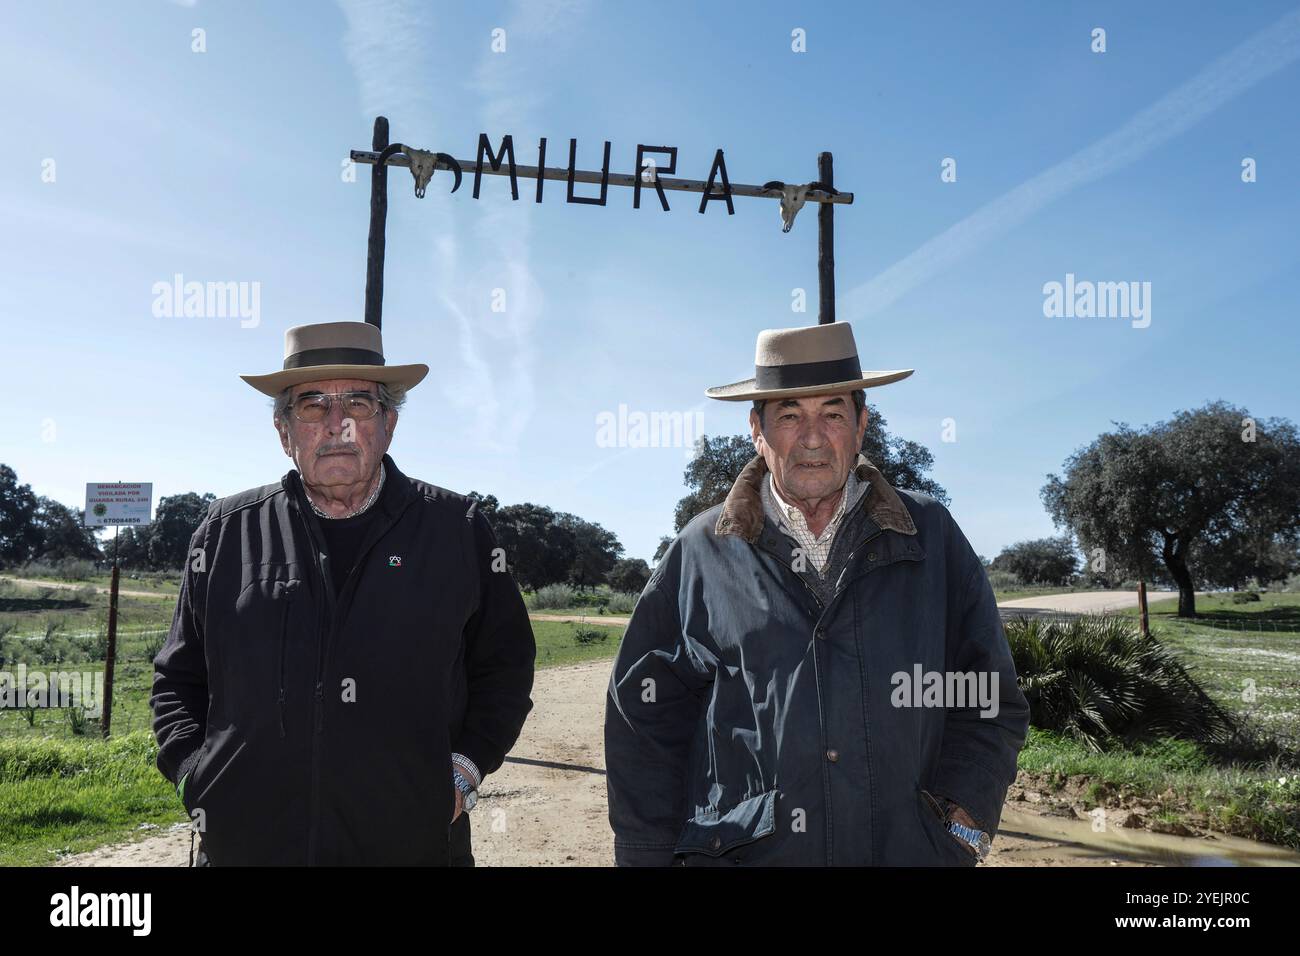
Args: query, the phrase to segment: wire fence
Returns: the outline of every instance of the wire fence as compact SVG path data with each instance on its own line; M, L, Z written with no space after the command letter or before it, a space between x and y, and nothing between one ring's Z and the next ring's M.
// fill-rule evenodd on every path
M17 634L12 632L3 635L4 643L0 653L0 669L11 668L21 663L29 666L49 667L65 664L104 664L106 651L106 632L102 629L87 629L68 631L60 629L48 633ZM118 647L115 659L117 665L136 663L152 664L154 657L169 633L169 627L119 628L117 634ZM127 647L143 647L145 653L129 653Z

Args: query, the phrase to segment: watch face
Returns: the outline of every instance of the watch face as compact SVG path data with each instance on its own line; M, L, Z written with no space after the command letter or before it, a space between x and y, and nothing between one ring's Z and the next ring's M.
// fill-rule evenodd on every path
M471 790L463 795L463 810L467 812L474 808L478 800L478 795L476 790Z

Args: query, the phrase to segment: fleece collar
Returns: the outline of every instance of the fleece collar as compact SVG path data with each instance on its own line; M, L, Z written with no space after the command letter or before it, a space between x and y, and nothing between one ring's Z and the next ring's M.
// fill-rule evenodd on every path
M761 484L768 472L765 460L757 454L744 468L734 483L723 504L715 529L717 535L736 534L751 544L756 542L763 525L764 517L761 499ZM855 465L855 475L861 481L870 483L860 505L880 528L915 536L917 530L910 514L895 490L887 483L880 471L860 452Z

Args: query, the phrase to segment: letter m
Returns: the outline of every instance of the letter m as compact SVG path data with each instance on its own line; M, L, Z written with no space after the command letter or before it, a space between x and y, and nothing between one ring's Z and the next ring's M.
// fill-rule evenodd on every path
M519 200L516 165L511 134L504 136L499 150L494 155L485 132L480 134L476 159L473 192L473 198L478 199L480 194L480 185L485 153L492 171L500 171L503 156L508 157L508 166L511 185L512 200Z

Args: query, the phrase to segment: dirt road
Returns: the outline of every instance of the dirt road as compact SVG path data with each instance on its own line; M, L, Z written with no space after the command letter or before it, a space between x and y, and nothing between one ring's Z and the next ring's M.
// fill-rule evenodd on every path
M1030 609L1083 614L1125 609L1139 606L1137 591L1087 591L1017 599L1000 602L998 606L1003 609ZM1159 591L1149 590L1148 603L1175 598L1179 595L1174 591ZM1203 596L1205 592L1198 592L1197 597Z
M40 588L47 588L59 590L78 590L84 587L92 587L98 593L105 594L110 593L110 587L73 583L59 582L36 579L27 579L4 576L3 579L22 585ZM119 596L142 597L157 597L161 596L175 598L175 594L171 594L166 591L151 591L123 590L119 584Z

